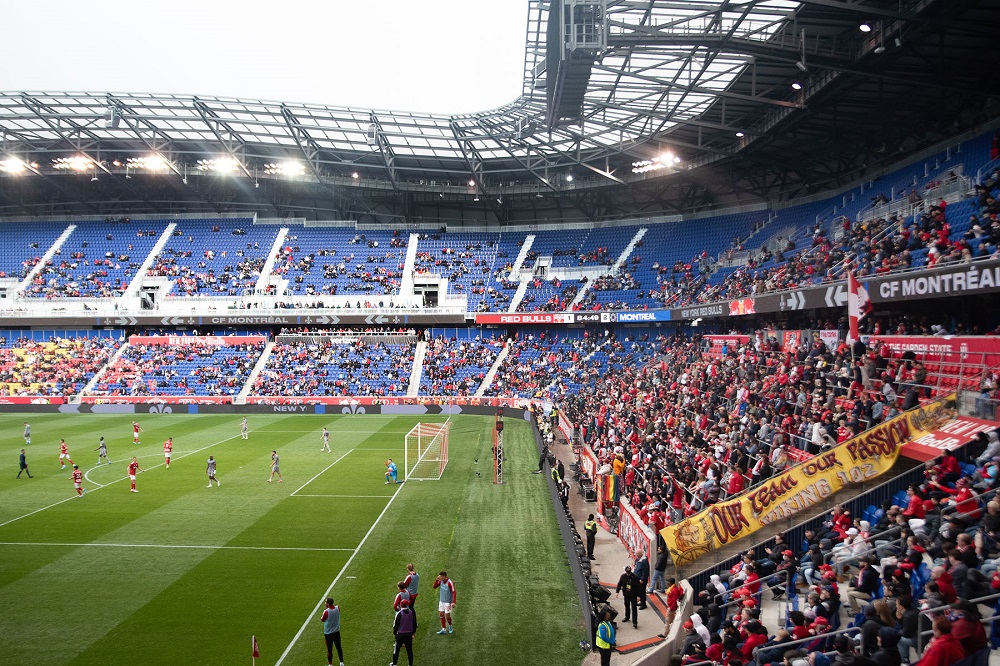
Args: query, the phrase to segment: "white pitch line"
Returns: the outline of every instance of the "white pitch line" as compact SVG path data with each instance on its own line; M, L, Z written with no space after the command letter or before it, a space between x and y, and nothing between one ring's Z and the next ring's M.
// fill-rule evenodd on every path
M349 450L334 461L329 465L314 476L293 492L291 495L295 496L297 492L305 487L314 480L320 476L333 466L342 460L346 456L351 453L352 450Z
M399 485L382 511L373 524L323 595L314 609L309 615L292 640L286 648L274 666L280 666L306 629L313 624L315 615L324 606L326 598L330 596L332 590L345 572L375 529L405 485L405 482Z
M99 547L124 548L188 549L221 550L285 551L349 552L355 549L347 548L284 547L231 546L199 545L167 544L139 544L105 543L98 542L92 543L29 542L0 542L0 546L46 546L69 547Z
M305 494L295 495L294 492L292 496L301 497L339 498L346 498L350 499L357 498L366 499L370 498L375 499L390 499L393 495L346 495L324 494Z
M12 523L40 512L57 506L67 501L79 499L79 495L71 495L67 498L17 517L6 521L0 524L0 528ZM236 434L235 436L227 438L201 448L179 456L175 459L180 459L203 451L238 437ZM129 477L126 476L103 485L92 492L125 480ZM149 471L165 465L165 463L161 463L150 468L141 471ZM143 457L152 457L152 455L142 456Z

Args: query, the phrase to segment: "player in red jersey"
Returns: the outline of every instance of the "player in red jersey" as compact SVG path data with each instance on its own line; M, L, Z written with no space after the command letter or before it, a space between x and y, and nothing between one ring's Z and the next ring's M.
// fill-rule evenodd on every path
M136 457L133 458L128 467L128 473L131 484L131 492L135 493L139 492L136 488L136 475L143 470L141 469Z
M61 466L60 469L65 469L65 461L69 460L68 461L72 466L73 462L68 452L68 447L64 439L60 439L60 450L59 461Z
M73 464L73 471L70 478L73 482L76 490L79 497L81 497L85 494L86 490L82 487L83 473L79 469L77 464Z
M133 444L137 445L141 443L140 440L140 433L142 430L137 422L132 422L133 430Z
M166 469L169 469L171 460L172 452L172 445L173 447L172 437L168 437L168 439L164 442L163 446L165 459L165 463Z

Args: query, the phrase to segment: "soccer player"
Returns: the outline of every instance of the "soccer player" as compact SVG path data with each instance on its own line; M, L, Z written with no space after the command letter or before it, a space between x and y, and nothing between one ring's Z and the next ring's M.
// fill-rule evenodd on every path
M65 469L65 464L64 460L68 460L72 466L73 462L68 452L68 447L64 439L60 439L60 450L59 461L61 465L60 469Z
M409 593L406 588L406 584L402 581L397 583L398 591L393 603L393 610L397 612L401 609L401 604L404 600L412 604L412 600Z
M331 447L330 449L329 443L330 433L325 425L322 430L322 444L321 451L331 452Z
M409 563L406 567L408 573L403 582L410 596L411 604L415 604L418 594L418 588L420 576L415 570L413 564Z
M29 422L24 422L24 431L23 436L25 440L25 445L31 445L31 430Z
M165 463L166 469L169 469L171 460L172 452L172 445L173 447L172 437L168 437L168 439L164 442L163 446L165 459Z
M241 439L248 440L248 425L247 418L244 416L241 423Z
M133 421L132 423L133 431L133 444L137 445L141 444L140 437L140 433L142 430L138 423Z
M436 589L440 588L439 605L439 614L442 629L437 634L453 633L453 626L451 613L456 605L457 599L457 593L453 581L449 579L446 571L441 571L437 577L433 586Z
M22 472L27 473L28 478L33 478L29 471L26 459L25 449L22 448L19 455L19 471L16 478L20 478Z
M134 456L128 467L128 473L131 485L131 492L135 493L139 492L136 488L136 475L143 470L141 469L136 457Z
M99 446L94 450L99 452L99 458L98 465L100 465L102 459L106 460L108 465L112 464L111 463L107 453L107 449L105 439L102 435L99 442Z
M208 484L208 488L212 488L212 482L215 481L217 487L221 485L219 481L215 478L216 472L216 462L213 455L210 455L208 461L207 466Z
M340 666L344 666L342 646L341 646L340 623L340 609L334 602L333 598L326 598L326 607L323 612L320 619L323 624L324 636L326 644L329 666L333 665L333 647L336 646L337 651L340 663Z
M397 483L397 467L391 458L386 461L385 484L387 485L391 483Z
M272 481L275 474L279 475L278 482L281 483L282 481L282 476L280 470L279 461L279 457L277 453L273 449L272 454L271 474L268 480L268 483Z
M86 492L82 485L83 473L79 469L77 464L73 464L73 471L70 478L73 481L78 497L82 497Z

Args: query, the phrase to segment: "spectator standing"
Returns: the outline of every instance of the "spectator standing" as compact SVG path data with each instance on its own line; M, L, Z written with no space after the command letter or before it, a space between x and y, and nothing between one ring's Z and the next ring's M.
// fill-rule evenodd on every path
M395 642L392 661L390 666L397 666L401 646L406 648L409 666L413 666L413 657L412 640L417 628L417 620L415 611L410 606L409 600L403 600L394 620L393 631Z
M648 584L650 572L648 559L645 553L641 553L639 557L634 564L634 574L640 584L637 593L638 609L646 609L646 588Z
M586 536L586 546L588 559L592 561L594 560L594 550L597 532L597 525L594 514L590 513L584 527Z
M663 542L660 538L657 538L657 558L653 569L653 573L647 593L651 593L657 591L665 592L664 576L667 563L667 557Z
M335 645L336 647L340 666L344 666L343 654L341 642L340 623L340 608L334 602L333 598L326 598L326 607L323 612L320 619L323 624L324 635L327 652L328 664L332 666L333 662L332 652Z

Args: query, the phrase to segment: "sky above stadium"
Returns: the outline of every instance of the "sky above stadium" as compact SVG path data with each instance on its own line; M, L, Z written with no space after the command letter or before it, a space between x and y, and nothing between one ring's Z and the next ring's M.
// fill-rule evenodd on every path
M98 3L76 3L65 0L8 3L4 10L4 33L0 50L5 65L0 76L0 91L146 92L222 96L367 108L452 114L486 110L512 101L521 93L528 0L379 0L367 2L281 0L277 2L206 0L141 1L102 0Z

